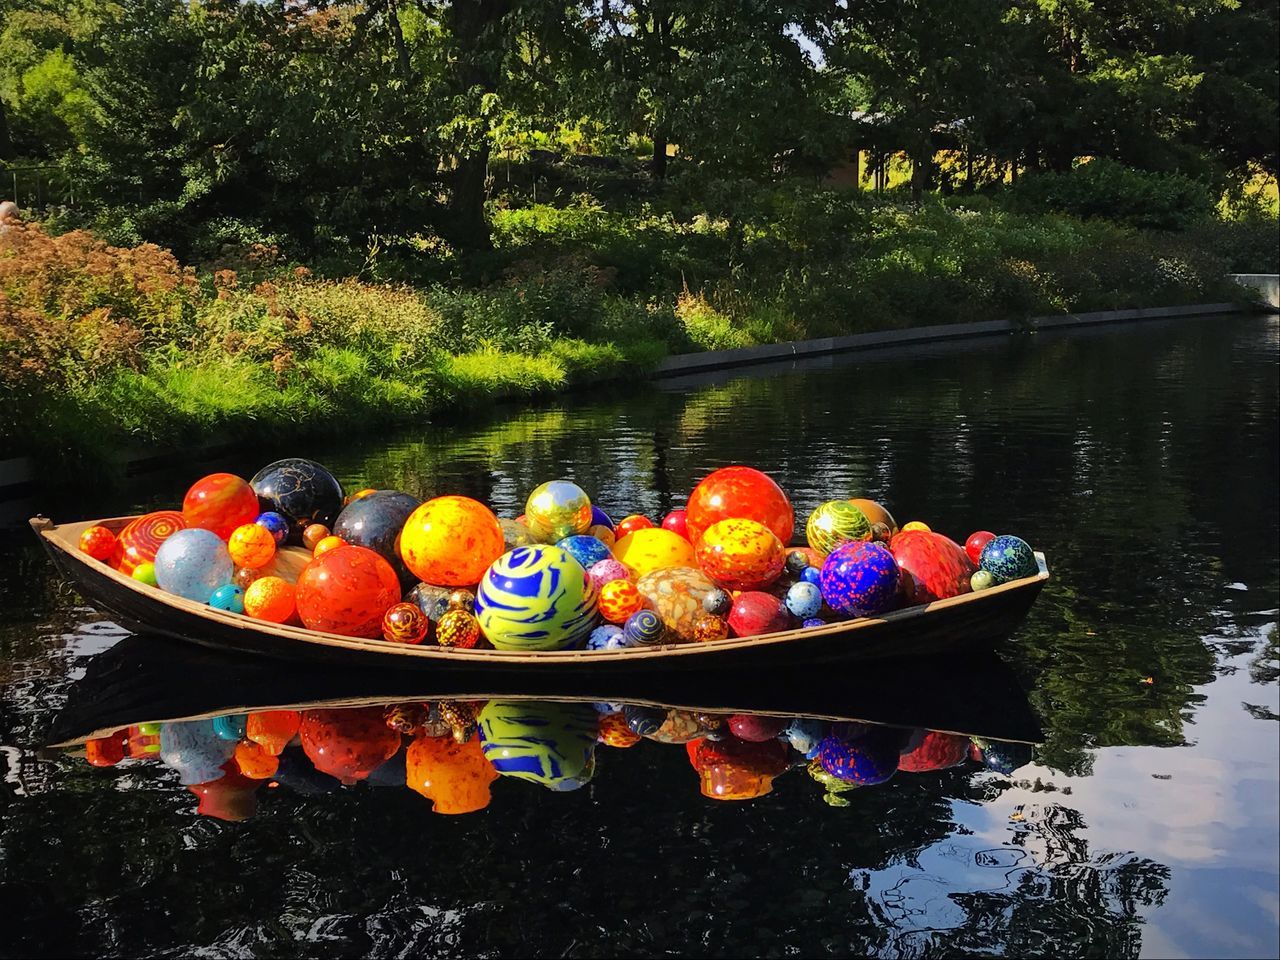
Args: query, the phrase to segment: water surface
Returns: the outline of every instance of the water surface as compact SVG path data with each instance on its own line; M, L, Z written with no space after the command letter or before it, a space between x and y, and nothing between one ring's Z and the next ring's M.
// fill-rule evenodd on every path
M233 823L202 815L176 770L145 758L97 769L75 754L39 749L87 703L109 695L93 659L124 634L57 580L26 531L0 537L0 656L5 799L0 818L0 903L11 917L4 954L400 955L901 955L1276 956L1280 951L1278 796L1278 435L1277 320L1213 318L1083 334L1042 334L595 389L540 406L488 411L389 437L377 432L273 450L262 444L214 464L187 465L72 501L53 491L4 508L67 517L118 515L173 504L197 474L227 467L247 475L276 455L309 455L331 466L346 485L474 495L512 516L538 481L570 475L616 516L633 511L659 517L715 466L744 461L774 474L802 514L832 496L869 496L959 539L979 528L1019 534L1047 555L1053 577L1023 629L999 651L1001 664L908 663L895 677L850 679L840 716L873 720L878 700L902 705L909 728L967 716L965 695L985 702L981 726L1022 706L990 697L981 677L1010 673L1043 729L1032 760L1011 771L974 760L853 790L832 806L798 754L765 795L733 803L704 796L684 747L645 741L630 749L598 748L591 782L565 793L503 776L483 811L449 818L404 786L262 787L253 817ZM176 709L193 674L171 665L157 672L138 665L130 697ZM237 677L234 663L223 684L269 697L271 679ZM829 705L841 678L814 678L813 705ZM1009 729L951 730L1013 738Z

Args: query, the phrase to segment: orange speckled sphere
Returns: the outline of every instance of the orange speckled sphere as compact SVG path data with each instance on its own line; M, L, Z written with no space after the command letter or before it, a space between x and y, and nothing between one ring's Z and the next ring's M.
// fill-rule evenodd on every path
M888 510L878 502L863 498L852 498L848 501L860 509L871 524L882 523L888 528L891 534L898 532L898 526L895 520Z
M399 582L394 570L382 556L370 549L353 545L342 545L326 552L310 562L299 577L297 585L297 609L302 622L310 629L354 637L381 638L383 618L388 608L400 599Z
M95 525L86 529L81 535L79 541L79 549L96 560L105 561L110 559L117 546L117 537L110 529L101 525Z
M623 713L610 713L601 715L598 721L598 740L606 745L617 748L626 748L636 745L642 738L630 728Z
M703 532L697 544L696 551L698 563L705 573L725 587L736 590L755 590L772 584L780 575L785 565L786 551L778 537L766 526L756 521L742 518L732 518L717 522Z
M749 519L768 527L783 545L789 544L794 528L794 511L785 493L770 477L758 470L744 466L730 466L715 471L700 482L691 495L687 506L686 525L689 540L696 545L708 528L720 521L732 518Z
M478 811L488 806L491 798L490 785L499 775L492 765L484 756L479 738L471 738L465 743L458 743L451 737L418 737L405 752L406 783L411 789L432 801L432 812L443 814L464 814Z
M401 556L409 570L422 581L439 586L469 587L478 583L488 568L505 550L503 532L496 516L488 507L473 499L461 496L444 496L427 501L415 510L405 523L400 540Z
M303 712L299 732L304 752L318 770L335 777L347 785L362 780L397 753L401 745L401 734L386 727L382 707L311 710Z
M598 611L608 622L622 625L631 616L644 607L645 601L635 584L628 580L614 580L601 587L598 600Z
M269 529L256 523L248 523L236 528L231 535L228 544L229 553L237 567L260 568L272 559L276 551L275 537Z
M187 526L211 530L226 541L238 526L252 522L260 512L258 497L248 482L237 476L227 473L215 473L202 478L192 485L184 499L182 513Z
M294 585L280 577L268 576L254 580L245 591L244 600L245 612L248 616L274 623L283 624L290 620L296 612L296 593Z

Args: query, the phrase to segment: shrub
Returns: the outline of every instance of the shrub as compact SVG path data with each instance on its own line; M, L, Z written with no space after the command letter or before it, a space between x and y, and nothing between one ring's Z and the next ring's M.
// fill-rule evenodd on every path
M1026 177L1009 193L1012 203L1021 210L1048 210L1085 218L1102 218L1140 228L1182 229L1211 218L1215 208L1214 198L1206 186L1198 181L1178 173L1157 173L1135 169L1105 158L1099 158L1083 164L1066 173L1040 173Z

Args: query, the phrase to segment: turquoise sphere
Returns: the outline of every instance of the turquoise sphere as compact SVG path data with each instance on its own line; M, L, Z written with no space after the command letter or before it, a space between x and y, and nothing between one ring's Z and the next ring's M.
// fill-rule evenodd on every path
M234 584L225 584L215 590L208 601L210 606L216 608L240 614L244 614L244 588Z
M197 528L188 528L174 533L159 546L154 563L156 579L159 587L167 592L201 603L207 603L218 588L231 582L234 568L226 543L211 531Z

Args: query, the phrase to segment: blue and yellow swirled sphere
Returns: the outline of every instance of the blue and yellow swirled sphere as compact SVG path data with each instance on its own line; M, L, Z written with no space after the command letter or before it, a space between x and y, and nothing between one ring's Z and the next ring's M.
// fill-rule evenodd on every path
M551 787L582 775L592 758L597 734L597 718L594 710L585 704L562 704L534 701L491 700L482 710L477 719L483 753L499 774L536 782Z
M833 500L822 504L811 513L806 525L806 534L809 546L825 557L843 543L855 541L865 541L871 539L871 523L861 509L848 501Z
M564 550L554 546L530 545L511 550L494 562L484 574L476 591L475 614L486 637L498 649L531 650L563 649L575 645L596 625L597 593L581 564Z

